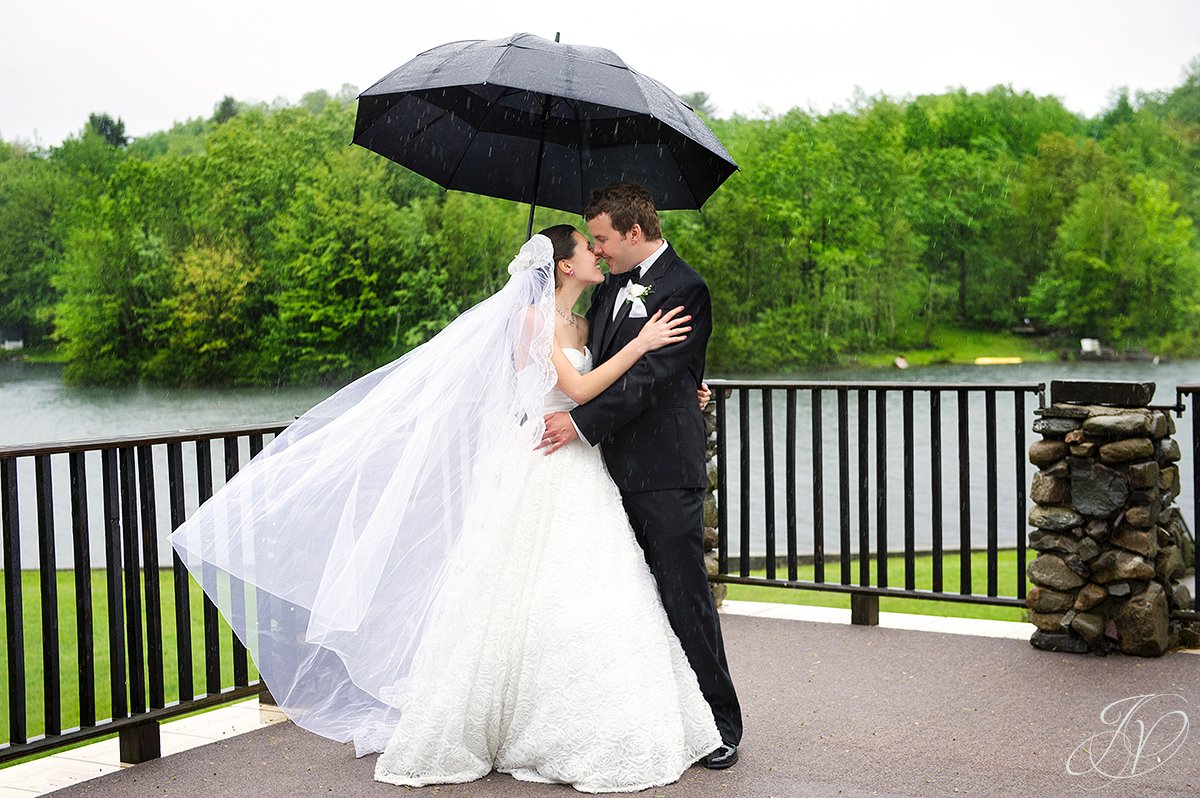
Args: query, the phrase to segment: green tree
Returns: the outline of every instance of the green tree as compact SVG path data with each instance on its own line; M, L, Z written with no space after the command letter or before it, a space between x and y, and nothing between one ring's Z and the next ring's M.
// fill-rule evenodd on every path
M955 148L963 150L995 153L1005 151L1014 156L1033 154L1042 136L1053 131L1076 136L1083 132L1083 121L1065 109L1055 97L1039 98L1027 92L1016 93L1009 87L997 86L984 93L969 93L961 89L941 95L920 97L913 101L906 113L906 122L914 124L909 145L930 148Z
M1017 267L1003 247L996 246L996 231L1010 227L1012 210L1007 196L1016 164L1008 157L991 157L986 153L948 147L922 153L919 159L919 174L923 185L914 209L914 228L926 239L924 262L934 288L929 291L932 296L942 294L937 286L954 288L954 317L962 323L989 325L1009 323L1015 314L1011 299L1021 294L1023 289L1016 277ZM937 312L931 306L926 312Z
M113 146L89 125L79 138L69 138L48 153L33 153L17 147L7 147L10 157L0 161L0 327L18 329L30 345L41 345L50 339L58 294L52 281L59 270L69 230L80 217L85 203L98 197L108 180L125 156L123 151Z
M61 255L63 231L59 216L65 214L72 197L72 186L55 165L40 157L24 155L10 160L0 160L0 328L18 332L28 345L40 345L48 340L52 330L52 309L57 296L50 281Z
M1044 135L1039 143L1038 153L1024 158L1012 183L1011 199L1013 215L1012 224L1004 233L1004 243L1019 271L1018 283L1023 287L1031 285L1044 271L1056 241L1058 229L1075 199L1081 186L1104 168L1107 159L1099 144L1094 139L1072 138L1058 131Z
M258 373L259 348L255 321L262 313L256 308L263 303L257 286L262 266L249 261L238 245L208 244L197 242L175 257L170 265L171 283L169 292L160 300L153 333L156 345L142 369L142 376L153 381L174 384L208 384L245 382Z
M182 122L177 122L167 131L158 131L136 139L127 146L126 153L131 156L149 160L167 156L176 156L199 155L203 153L208 130L215 123L201 118L195 118Z
M1200 258L1193 221L1179 213L1179 204L1171 200L1168 185L1143 175L1133 175L1125 186L1118 176L1106 175L1083 186L1059 232L1052 265L1032 287L1029 306L1052 323L1077 336L1097 337L1123 344L1167 336L1181 327L1195 325L1200 294Z
M430 256L436 233L428 228L428 207L416 202L401 209L384 192L386 162L365 150L343 148L319 165L298 186L290 204L278 221L278 236L272 249L268 278L276 313L268 323L263 365L274 366L276 378L290 381L343 379L371 368L411 344L403 334L425 320L449 321L454 309L444 292L445 274L442 263Z
M1185 71L1183 82L1163 98L1161 102L1161 110L1164 115L1192 125L1200 125L1200 56L1195 56L1188 65Z
M1101 114L1095 125L1095 136L1102 139L1119 126L1127 124L1133 121L1135 114L1134 107L1130 101L1128 87L1123 87L1114 93L1111 102L1111 106Z
M102 196L82 200L76 223L69 231L60 271L53 278L61 299L57 305L55 336L70 360L64 375L69 382L98 383L121 383L140 380L163 340L164 300L170 296L175 283L172 268L172 256L194 237L186 211L191 186L178 162L169 160L152 163L129 157L116 168Z
M273 235L273 223L290 202L302 178L330 152L347 146L347 131L353 127L353 109L332 102L320 114L311 114L303 109L291 108L270 112L245 108L235 117L211 130L206 138L204 156L199 163L199 194L202 204L199 212L208 229L234 235L248 243L248 255L254 258L264 257L270 248Z
M231 95L225 95L215 108L212 119L218 125L223 124L237 115L239 109L237 101Z
M664 213L665 235L709 280L717 326L708 352L713 370L775 370L927 342L941 324L996 328L1035 312L1066 328L1179 351L1200 352L1192 288L1200 198L1200 129L1188 112L1196 65L1180 88L1129 100L1090 122L1067 112L1058 101L999 86L985 92L955 91L903 101L857 94L846 107L824 116L797 110L763 119L717 118L703 93L689 96L741 167L700 211ZM314 91L295 103L241 105L225 97L209 118L196 118L121 146L120 119L92 126L47 153L4 143L0 155L0 323L53 333L71 360L68 377L77 381L270 382L348 379L428 339L460 311L503 285L507 261L524 239L526 206L439 189L424 178L349 143L357 90L345 86L334 95ZM540 209L537 227L564 221L583 226L576 216Z
M110 145L119 148L126 146L128 142L128 138L125 133L125 124L120 118L114 119L106 113L98 114L89 114L88 128L96 133Z

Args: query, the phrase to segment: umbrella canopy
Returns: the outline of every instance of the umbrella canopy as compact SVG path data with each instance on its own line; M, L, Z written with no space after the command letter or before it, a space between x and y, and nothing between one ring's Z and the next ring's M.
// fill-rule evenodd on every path
M425 51L360 94L353 142L391 159L448 188L581 213L593 191L615 181L629 180L647 187L660 209L697 209L737 167L715 136L691 109L664 85L631 69L609 49L562 44L524 33L502 39L453 42Z

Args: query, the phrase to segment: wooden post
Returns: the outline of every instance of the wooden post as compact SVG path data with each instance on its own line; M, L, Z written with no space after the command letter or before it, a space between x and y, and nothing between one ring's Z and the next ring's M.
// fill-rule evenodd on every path
M851 597L851 619L853 625L877 626L879 622L879 599L878 595L853 593Z
M121 764L137 764L161 757L161 741L159 723L153 719L148 721L123 728L119 731L119 756Z

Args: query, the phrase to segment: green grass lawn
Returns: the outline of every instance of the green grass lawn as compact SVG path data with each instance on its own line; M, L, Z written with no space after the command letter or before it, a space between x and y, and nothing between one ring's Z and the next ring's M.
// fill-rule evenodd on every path
M899 347L893 350L855 355L854 359L857 364L868 366L891 366L897 356L902 356L913 366L941 364L973 364L977 357L1020 357L1026 362L1052 362L1058 360L1058 350L1041 348L1038 340L1005 332L993 332L946 327L935 330L931 337L933 348ZM920 336L914 332L903 337L909 340L919 340Z
M22 577L27 715L27 735L32 738L45 730L44 679L40 585L38 571L22 571ZM62 729L78 727L80 718L80 673L77 646L76 597L74 572L57 571L61 720ZM91 576L96 709L96 720L111 718L110 657L108 633L108 608L104 569L93 569ZM178 700L177 639L175 628L175 602L172 570L159 571L159 585L162 602L163 632L164 691L166 703ZM189 596L194 692L203 695L205 687L202 591L194 580L189 579ZM7 647L0 644L0 672L3 676L3 690L0 694L0 743L10 740L8 687L9 677ZM222 686L233 686L233 672L231 632L222 620L220 628ZM0 642L7 639L7 622L5 613L0 613ZM259 677L251 659L249 668L251 682ZM148 640L144 616L142 626L144 646ZM145 672L147 700L149 696L148 664ZM144 583L142 591L144 609Z
M880 611L1013 621L1027 620L1027 613L1024 609L933 600L880 597ZM844 608L850 608L850 595L842 593L775 587L728 584L728 599L770 602ZM1015 597L1017 581L1016 550L1000 550L997 559L998 595ZM915 557L914 568L915 587L919 590L932 590L934 557L925 555ZM977 594L985 594L987 589L987 557L985 552L973 553L971 564L972 591ZM943 592L958 593L960 566L958 553L943 555ZM904 588L905 562L902 555L888 559L888 587ZM840 583L840 562L827 560L825 564L825 582ZM798 581L813 582L813 566L809 564L798 567ZM851 583L858 581L858 558L851 558ZM776 579L787 579L787 569L777 569ZM765 576L765 570L752 571L753 576ZM873 574L875 565L873 560L871 566Z
M57 348L52 344L48 344L40 346L35 346L27 347L12 353L21 356L24 360L34 363L68 363L68 358L65 351Z

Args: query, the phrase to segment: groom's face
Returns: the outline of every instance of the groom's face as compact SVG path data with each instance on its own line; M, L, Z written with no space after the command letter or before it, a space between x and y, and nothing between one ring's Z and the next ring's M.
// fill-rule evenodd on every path
M606 213L602 213L586 222L594 242L594 253L606 261L610 273L619 274L627 272L633 268L643 259L635 253L633 245L633 236L621 234L613 227L611 217Z

